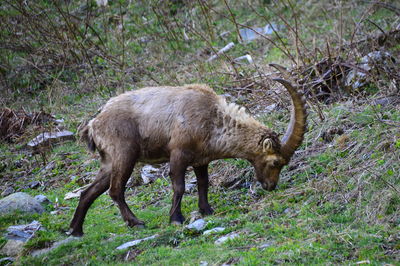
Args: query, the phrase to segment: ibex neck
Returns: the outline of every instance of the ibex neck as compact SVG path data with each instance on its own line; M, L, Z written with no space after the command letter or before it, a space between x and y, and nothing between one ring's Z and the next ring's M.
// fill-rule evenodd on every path
M212 148L218 156L220 158L242 158L250 160L254 157L258 149L258 143L261 137L262 132L265 132L266 127L246 113L244 109L232 104L225 104L224 108L217 116L217 122L213 136L214 136Z

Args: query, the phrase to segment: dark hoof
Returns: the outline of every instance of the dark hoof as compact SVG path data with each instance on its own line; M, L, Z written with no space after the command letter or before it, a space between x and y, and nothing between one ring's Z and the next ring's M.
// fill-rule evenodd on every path
M174 215L170 217L170 223L175 225L179 225L183 224L184 220L185 220L184 216L180 214L181 215Z
M145 227L145 223L143 221L139 220L136 220L132 221L128 221L126 222L127 226L132 228L134 227L139 228L143 228Z
M214 211L211 207L207 207L209 208L200 209L200 213L204 216L210 215L214 213Z
M81 230L75 230L71 228L67 233L66 231L66 234L71 236L78 237L82 237L83 235L83 231Z
M146 227L144 223L142 224L138 224L133 227L140 229L144 229Z

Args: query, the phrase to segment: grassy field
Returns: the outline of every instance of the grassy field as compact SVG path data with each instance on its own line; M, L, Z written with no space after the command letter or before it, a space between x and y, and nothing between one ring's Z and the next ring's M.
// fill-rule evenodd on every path
M222 160L211 164L210 177L216 180L227 178L226 173L238 173L246 185L226 189L213 180L209 195L215 214L205 217L207 228L224 227L224 231L208 235L187 230L184 226L170 225L168 215L171 204L172 190L168 176L147 185L129 186L126 195L129 206L146 224L145 228L130 229L124 223L116 206L107 194L100 196L90 208L84 224L85 235L61 246L42 256L32 256L33 251L45 248L64 238L79 198L64 200L65 194L90 182L99 167L97 156L87 153L83 144L71 141L60 144L34 155L24 145L39 132L51 128L51 124L31 125L11 142L0 142L0 189L8 187L34 195L45 194L52 202L41 215L14 214L0 217L0 248L7 242L3 234L8 226L28 223L37 219L44 228L25 244L22 254L16 258L15 265L185 265L334 264L351 264L398 265L400 257L400 104L395 74L387 70L373 73L373 80L356 92L337 86L322 100L315 96L316 91L306 90L310 112L305 140L283 172L277 189L272 192L263 191L253 180L253 171L248 162L238 159ZM184 1L167 2L117 1L103 7L77 1L67 4L39 1L35 4L24 5L18 1L7 1L1 4L0 14L10 23L1 26L1 44L8 42L13 48L2 48L0 69L2 94L0 107L52 113L59 119L63 119L65 128L75 132L81 121L89 119L108 98L125 90L156 85L178 85L197 82L210 84L215 91L244 106L261 121L278 132L283 133L289 119L288 98L274 93L274 86L268 78L269 73L277 74L267 63L279 63L291 69L290 77L305 78L310 65L317 69L326 58L360 61L363 53L350 45L370 35L391 31L398 23L396 4L384 3L309 1L288 2L254 1L240 4L233 1L201 1L191 4ZM245 27L263 26L269 23L280 25L277 34L249 42L239 42L237 31ZM182 209L187 225L192 217L197 217L197 189L184 195ZM235 47L215 61L204 62L216 51L233 40ZM125 242L155 235L159 236L124 250L115 249ZM254 64L235 64L232 59L245 54L253 56ZM214 241L230 233L237 233L238 237L219 245ZM400 46L395 44L386 49L398 62ZM267 112L262 108L277 103L277 109ZM138 166L132 177L133 181L141 178ZM31 181L40 181L40 186L34 189L29 187ZM194 177L193 172L188 171L187 181ZM47 10L47 15L38 12L41 8Z

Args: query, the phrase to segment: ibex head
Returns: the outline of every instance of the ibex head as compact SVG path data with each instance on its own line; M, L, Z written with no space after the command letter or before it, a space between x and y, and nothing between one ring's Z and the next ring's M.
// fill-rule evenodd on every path
M300 91L299 91L288 82L282 79L273 79L284 85L290 94L292 99L292 105L291 118L286 132L281 141L279 139L277 134L272 132L265 136L262 136L259 142L259 154L252 162L255 168L257 180L260 182L263 188L270 191L275 188L279 179L279 175L283 166L287 165L295 151L302 143L304 134L306 130L306 123L307 113L305 104L305 100Z

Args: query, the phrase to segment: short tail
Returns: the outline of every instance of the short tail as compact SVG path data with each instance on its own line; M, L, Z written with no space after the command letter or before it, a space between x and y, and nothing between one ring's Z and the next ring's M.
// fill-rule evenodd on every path
M93 139L93 137L90 131L90 128L87 122L84 123L83 123L78 127L78 131L80 139L80 141L88 143L87 144L88 148L91 152L95 152L96 148L96 145Z

